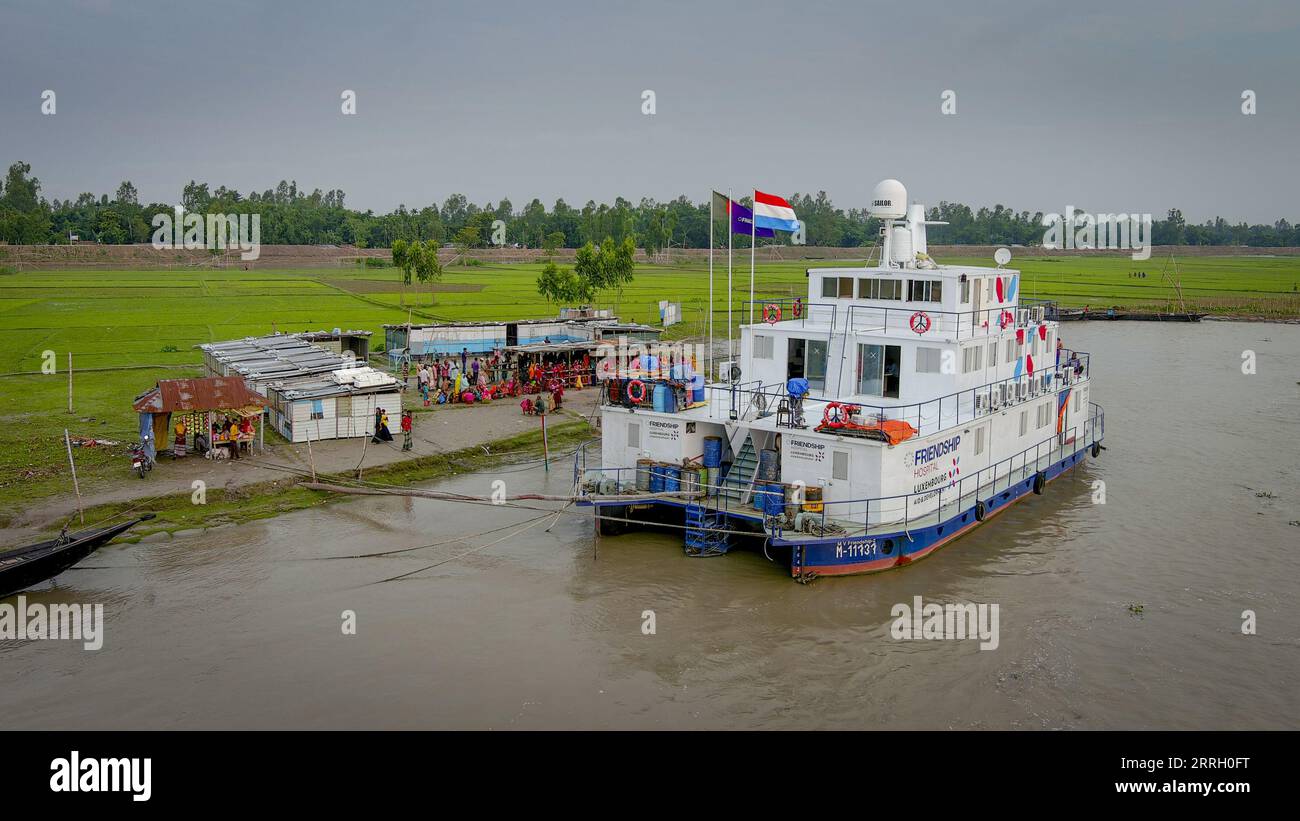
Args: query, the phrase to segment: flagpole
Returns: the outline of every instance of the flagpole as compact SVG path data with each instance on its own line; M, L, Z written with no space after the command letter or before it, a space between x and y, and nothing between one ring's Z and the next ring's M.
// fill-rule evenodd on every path
M709 224L709 299L708 330L709 344L705 359L705 377L706 383L713 374L713 347L714 331L713 320L714 286L713 258L714 252L714 198L713 189L710 189L709 202L709 211L710 215Z
M732 272L733 245L731 225L732 196L730 187L727 194L728 248L728 361L733 358L732 340L733 328L732 307L734 296Z
M752 325L754 321L754 291L755 269L756 224L756 209L757 203L756 196L757 192L755 188L751 206L751 267L749 305L749 324Z

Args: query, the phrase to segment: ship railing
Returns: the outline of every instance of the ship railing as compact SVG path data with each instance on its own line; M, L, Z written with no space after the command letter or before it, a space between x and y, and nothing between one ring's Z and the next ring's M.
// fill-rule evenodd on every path
M971 510L979 500L991 500L1048 467L1101 441L1104 437L1104 410L1099 404L1089 403L1089 418L974 473L951 475L949 483L932 489L890 496L813 502L796 494L790 503L799 510L793 523L765 515L766 531L780 538L791 525L806 523L802 516L813 516L819 533L833 533L844 538L861 538L903 532L944 522ZM749 478L728 474L703 504L724 513L741 512L752 517L768 492L755 487L750 504L745 501L750 482ZM588 484L613 478L615 493L635 489L637 467L590 467L586 461L586 442L575 453L574 482L583 494ZM820 505L820 512L806 511L806 506ZM974 522L972 511L971 521L958 523L954 528ZM786 504L784 485L781 503Z
M860 422L904 421L912 425L918 436L931 435L1073 386L1089 377L1090 356L1086 353L1063 350L1058 365L1035 369L1034 373L999 380L923 402L904 405L873 404L849 399L836 399L810 393L802 400L805 424L816 427L827 404L834 402L858 406ZM735 385L708 385L705 390L714 411L735 410L732 420L745 421L775 414L790 397L784 384L774 383L763 385L758 380ZM783 413L777 420L778 427L795 427L795 421ZM1070 355L1078 355L1078 365L1070 365Z
M912 301L900 302L899 307L804 301L801 297L772 297L742 302L742 316L747 316L751 308L756 321L773 323L794 320L805 324L828 325L832 331L839 330L856 333L881 333L891 331L907 331L923 338L932 335L958 340L991 335L1006 329L1026 328L1048 320L1056 306L1051 300L1022 300L1016 304L966 311L947 311L939 309L936 304ZM843 328L838 326L843 315Z

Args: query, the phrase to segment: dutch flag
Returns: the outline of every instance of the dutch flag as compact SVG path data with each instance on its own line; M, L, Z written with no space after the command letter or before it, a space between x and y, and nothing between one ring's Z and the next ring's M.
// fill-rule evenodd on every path
M791 232L798 231L799 223L792 208L786 200L780 197L755 190L754 195L754 224L756 228L765 228Z

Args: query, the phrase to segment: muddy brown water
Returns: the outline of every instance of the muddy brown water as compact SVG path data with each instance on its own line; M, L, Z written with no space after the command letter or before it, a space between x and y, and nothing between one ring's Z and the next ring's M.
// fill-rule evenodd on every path
M1300 519L1300 327L1262 324L1092 324L1064 327L1065 344L1094 353L1094 398L1106 407L1107 452L930 558L901 571L798 585L757 552L701 560L684 557L679 534L632 534L595 542L588 513L461 540L455 537L533 520L538 512L403 499L363 499L162 542L109 546L57 580L27 594L31 602L102 602L106 612L104 649L92 652L65 641L0 641L0 727L17 728L1300 728L1300 528L1288 523ZM1000 646L983 652L975 641L899 641L890 637L891 608L920 594L926 601L999 604ZM512 490L567 490L570 466L560 462L548 474L535 465L450 480L441 486L485 495L498 477ZM441 543L392 557L331 558ZM1256 613L1257 635L1242 635L1242 612ZM1245 350L1257 354L1257 374L1240 372ZM344 610L356 612L356 636L341 631ZM1105 481L1106 504L1092 503L1096 480ZM642 634L644 611L655 613L655 634ZM437 563L441 565L397 581L379 581Z

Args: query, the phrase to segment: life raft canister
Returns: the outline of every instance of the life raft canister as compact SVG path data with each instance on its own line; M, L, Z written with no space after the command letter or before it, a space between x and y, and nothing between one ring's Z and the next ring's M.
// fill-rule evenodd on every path
M775 324L781 320L781 309L779 305L775 303L768 303L763 307L762 317L763 321L769 324Z
M1046 480L1045 472L1039 471L1041 472L1036 473L1033 482L1033 493L1041 495L1044 491Z
M646 393L646 387L643 381L637 379L629 382L626 389L628 398L632 401L639 404L644 400Z

